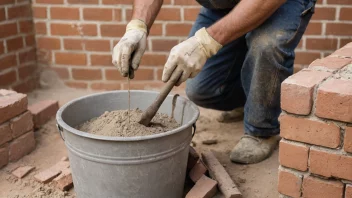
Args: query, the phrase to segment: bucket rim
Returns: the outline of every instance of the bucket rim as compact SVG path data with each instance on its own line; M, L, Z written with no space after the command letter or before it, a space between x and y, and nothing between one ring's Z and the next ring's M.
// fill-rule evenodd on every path
M150 135L142 136L125 137L113 136L106 136L93 134L78 130L72 127L62 120L62 115L63 111L71 105L76 102L80 100L101 95L115 93L127 93L127 90L115 90L113 91L106 91L87 95L83 96L70 101L65 104L57 111L56 116L56 120L58 125L67 131L76 135L87 138L99 140L112 141L141 141L159 138L177 133L182 131L196 123L200 113L199 108L190 100L182 96L177 96L181 99L185 101L190 103L191 107L195 112L194 116L186 123L179 127L169 131L162 133ZM153 93L157 94L160 93L156 91L140 90L131 90L131 92L140 93ZM167 96L173 96L172 94Z

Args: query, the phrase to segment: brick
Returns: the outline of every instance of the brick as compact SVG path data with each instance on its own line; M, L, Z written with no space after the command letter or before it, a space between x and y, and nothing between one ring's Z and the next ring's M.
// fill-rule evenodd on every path
M88 86L89 85L85 82L79 82L71 81L67 81L66 80L65 85L72 88L82 89L86 89Z
M343 39L342 37L340 40L340 47L342 47L352 42L352 37L351 39L347 38Z
M13 70L11 71L10 71L6 73L0 74L0 86L4 86L9 85L15 82L16 82L17 78L16 76L16 72Z
M321 35L322 33L322 23L316 22L310 22L307 27L306 32L305 30L305 35Z
M25 21L21 21L19 22L20 28L20 32L23 33L33 33L34 31L33 32L34 28L34 25L32 20L23 20Z
M68 168L64 170L63 170L61 174L56 178L53 181L56 187L61 190L63 191L67 191L73 187L73 183L71 170Z
M33 17L36 18L40 18L44 19L47 18L47 7L45 7L33 6L32 11L33 9Z
M326 38L320 39L322 38L307 38L306 41L306 49L321 50L336 50L337 48L337 39L332 39Z
M66 37L63 41L64 45L64 48L67 50L83 50L83 48L85 44L84 40L82 39L66 39Z
M23 39L20 35L20 37L18 37L6 40L6 44L7 46L8 52L15 51L20 49L23 48L24 44L23 43Z
M44 100L39 102L38 102L29 106L28 109L32 114L33 116L34 127L37 128L38 128L44 124L52 118L55 117L57 110L58 112L59 106L58 101L54 100Z
M20 64L25 63L32 62L30 61L35 61L36 59L36 50L34 47L33 49L27 50L19 53L19 58Z
M78 80L101 80L102 78L102 73L100 69L74 69L76 68L72 69L72 75L73 79Z
M316 7L315 10L315 12L312 17L312 20L335 20L335 16L336 10L334 7Z
M352 58L352 48L343 48L341 49L340 49L334 52L332 55L342 56Z
M36 143L34 136L34 132L33 131L29 131L11 142L9 146L9 160L12 162L16 161L33 151L35 149Z
M294 143L291 143L287 141L283 140L280 141L279 152L279 158L280 164L286 167L287 167L302 171L306 171L308 167L308 159L309 147L307 146L302 145Z
M0 39L2 38L9 37L15 35L17 35L18 31L17 30L17 24L15 23L10 23L6 24L1 24L0 27Z
M76 24L64 24L52 23L51 25L50 23L51 33L52 35L65 36L89 36L97 36L97 28L96 24L84 24L80 25Z
M352 127L346 127L345 132L344 145L344 149L347 153L348 152L352 153Z
M6 20L6 15L5 8L1 8L0 11L0 21L2 21Z
M64 68L52 67L51 69L55 71L58 76L62 79L68 79L69 77L69 73L68 68Z
M125 79L120 73L117 69L106 69L105 72L105 78L108 80L125 80Z
M111 55L92 54L90 57L91 61L91 65L94 66L113 66L112 62L112 58Z
M303 189L302 196L304 197L311 198L315 197L324 198L333 198L331 197L338 198L342 198L343 194L343 185L342 183L338 181L334 181L324 180L313 177L308 176L303 179Z
M295 198L299 198L301 194L302 176L298 176L289 172L281 170L279 171L278 182L278 192L284 195L286 195Z
M195 166L195 165L198 161L200 157L196 150L192 147L190 145L189 150L188 160L187 169L190 170Z
M37 47L41 49L53 50L57 50L61 49L60 39L58 38L42 37L38 37L37 40Z
M155 51L161 51L170 52L170 51L174 46L178 44L178 40L172 40L160 39L156 39L154 40L153 38L152 43L152 50Z
M340 14L339 19L342 20L347 20L352 21L352 13L351 15L352 11L352 8L341 8L340 10Z
M84 8L83 11L83 16L84 20L101 21L112 21L113 19L113 11L112 9L98 8Z
M0 55L4 54L5 52L4 41L0 41ZM1 65L0 67L1 69Z
M36 34L45 34L43 35L47 34L47 30L46 23L44 22L36 22L35 25L35 30Z
M181 20L181 16L180 9L178 8L162 8L158 14L156 18L156 20L167 21L179 21Z
M327 23L326 26L326 35L344 36L348 36L352 34L352 24L340 23Z
M99 4L99 0L83 0L85 1L79 0L68 0L66 1L70 4Z
M132 5L133 1L134 0L103 0L102 3L105 4L111 5L112 3L112 5L123 4Z
M303 64L308 65L315 60L319 58L320 58L320 53L316 52L296 52L296 55L295 64Z
M24 93L28 93L32 91L37 88L38 88L39 82L39 78L38 76L34 76L13 86L13 89L18 92Z
M25 36L25 45L28 47L34 47L36 43L34 34L30 35Z
M117 83L92 83L91 85L91 89L96 90L119 90L121 89L121 85Z
M135 72L134 80L153 80L154 78L154 70L152 69L138 69L138 72Z
M37 181L45 184L50 182L61 173L61 170L57 170L57 169L54 170L49 168L49 169L43 171L39 173L34 176L35 180L37 180Z
M339 154L332 153L327 151L319 150L314 148L310 148L310 157L309 161L310 167L310 172L316 174L321 175L327 177L335 177L350 180L352 180L352 157L350 156L346 156Z
M9 152L8 148L8 144L3 144L5 145L0 146L0 168L1 168L8 164L9 160L9 155L8 157Z
M56 55L55 56L56 64L69 65L79 65L83 66L87 64L86 55L85 53L81 53L63 52L58 52L54 54Z
M280 122L281 123L280 130L280 135L284 138L301 142L313 144L331 148L337 148L340 144L340 128L333 123L316 120L311 120L303 118L299 118L288 115L280 115Z
M13 171L12 170L12 174L18 178L20 178L20 179L24 177L33 170L36 168L32 166L22 166L20 167L19 167Z
M200 161L196 163L190 171L189 173L189 177L190 177L192 181L196 183L202 176L206 174L207 170L207 169L204 164Z
M351 1L350 3L350 0L327 0L327 4L335 4L346 5L350 5Z
M102 51L109 52L111 51L110 42L109 40L85 40L84 42L85 46L85 50L92 51Z
M36 3L39 4L63 4L64 2L64 0L36 0Z
M0 123L2 123L26 111L28 102L27 97L25 94L17 93L13 91L3 90L5 89L0 89L0 115L1 115L0 119Z
M51 7L50 10L51 19L69 20L79 20L80 18L80 13L79 8L60 7L59 7Z
M106 24L102 24L100 27L101 35L104 37L122 37L124 34L126 29L126 25L107 24Z
M316 86L323 80L331 75L331 73L327 72L304 69L297 73L289 77L282 83L281 88L281 108L286 111L291 113L303 115L308 115L311 111L313 104L313 93ZM292 100L293 97L296 100Z
M7 55L1 58L0 59L1 64L0 65L0 70L4 70L12 67L17 65L17 59L15 54L11 54L13 55Z
M20 79L23 80L34 75L35 74L37 70L37 66L35 65L28 65L26 66L25 66L18 68L18 74Z
M352 116L351 109L346 107L352 107L352 80L332 79L325 82L319 87L317 95L316 104L316 110L315 114L319 117L348 122L352 122Z
M191 190L187 193L186 198L211 198L216 194L217 190L217 181L211 179L203 175L196 183Z
M167 56L166 55L150 54L144 54L141 61L140 65L147 66L164 66L164 64L165 64L167 60Z
M192 27L192 25L190 24L167 24L166 27L166 35L171 36L187 36L189 33Z
M196 1L182 0L174 0L174 4L177 5L199 5Z
M15 138L16 138L25 133L33 129L33 119L32 114L28 111L27 111L22 114L10 120L10 127L12 131L12 137Z
M352 185L348 184L346 185L345 198L352 198Z
M22 18L31 17L32 13L30 4L25 4L27 5L22 5L18 6L10 7L7 8L8 14L8 19Z
M309 66L310 69L313 69L314 67L319 68L323 68L330 69L336 71L334 70L340 69L349 64L352 62L350 59L339 58L335 57L326 57L322 59L318 59L311 63Z
M189 21L195 21L200 11L200 8L184 8L184 20Z
M12 133L9 123L7 122L8 123L4 123L0 125L0 146L7 142L10 142L8 141L12 140Z
M2 0L1 2L0 0L0 5L13 4L15 3L15 0Z
M122 19L122 13L121 9L114 9L113 12L114 12L113 15L113 21L121 21Z

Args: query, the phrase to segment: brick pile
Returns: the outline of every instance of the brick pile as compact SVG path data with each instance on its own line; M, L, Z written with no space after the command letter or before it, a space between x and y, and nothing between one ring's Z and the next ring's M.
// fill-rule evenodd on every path
M127 85L126 81L111 64L111 50L123 35L125 31L125 26L131 17L133 0L33 0L33 9L38 50L38 60L41 66L50 66L55 70L68 86L86 89L126 89ZM147 49L141 63L140 69L131 85L131 89L151 89L160 87L162 70L169 52L172 47L186 38L196 18L200 8L199 4L194 0L164 0L163 6L150 32ZM295 68L300 69L308 65L314 60L328 55L348 42L352 42L352 8L349 0L318 0L314 15L302 40L297 48L296 55Z
M36 74L37 69L36 58L36 45L31 6L31 0L1 0L0 3L0 88L12 88L19 92L28 92L32 90L37 86L38 82Z
M34 137L32 115L27 109L27 105L28 103L26 94L21 94L16 92L2 89L0 89L0 156L0 168L6 165L10 162L16 161L29 153L35 149L36 142Z
M284 196L295 197L352 198L352 185L352 42L325 58L319 59L311 63L308 69L302 70L284 81L282 85L281 102L281 107L283 112L280 118L282 139L280 143L279 158L280 163L278 191Z

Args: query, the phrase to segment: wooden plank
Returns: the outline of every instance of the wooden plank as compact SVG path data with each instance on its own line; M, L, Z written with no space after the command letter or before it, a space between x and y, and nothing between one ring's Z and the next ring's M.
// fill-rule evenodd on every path
M207 151L202 153L202 158L205 164L208 168L210 175L210 176L218 182L218 186L220 190L225 197L226 198L242 198L242 195L238 188L224 168L220 163L215 156L211 151Z

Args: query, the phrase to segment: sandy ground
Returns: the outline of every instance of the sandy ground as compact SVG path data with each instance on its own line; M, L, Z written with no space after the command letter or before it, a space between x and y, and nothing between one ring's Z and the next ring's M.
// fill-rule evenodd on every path
M207 149L212 149L232 178L238 185L245 198L273 198L278 197L277 188L278 150L276 149L272 156L268 159L260 163L252 165L243 165L231 163L228 156L231 150L243 134L243 122L231 123L218 123L215 119L219 112L206 109L201 109L201 115L197 124L197 131L193 140L196 145L196 150L200 152ZM74 197L74 189L66 193L60 192L47 185L41 185L33 180L33 176L38 172L53 165L66 155L66 149L64 143L60 137L55 125L55 120L53 119L43 127L35 133L37 144L36 150L15 163L10 164L0 170L0 198L10 197L12 198L31 197L51 197L55 198L62 197ZM37 90L29 94L29 102L32 103L39 100L46 99L54 99L59 100L61 105L75 98L92 93L91 91L76 90L62 86L59 81L53 81L49 78L48 82L43 82L48 88ZM20 181L10 174L11 170L21 165L31 165L36 167L36 170L32 172ZM211 139L218 139L218 143L213 145L203 145L201 140Z

